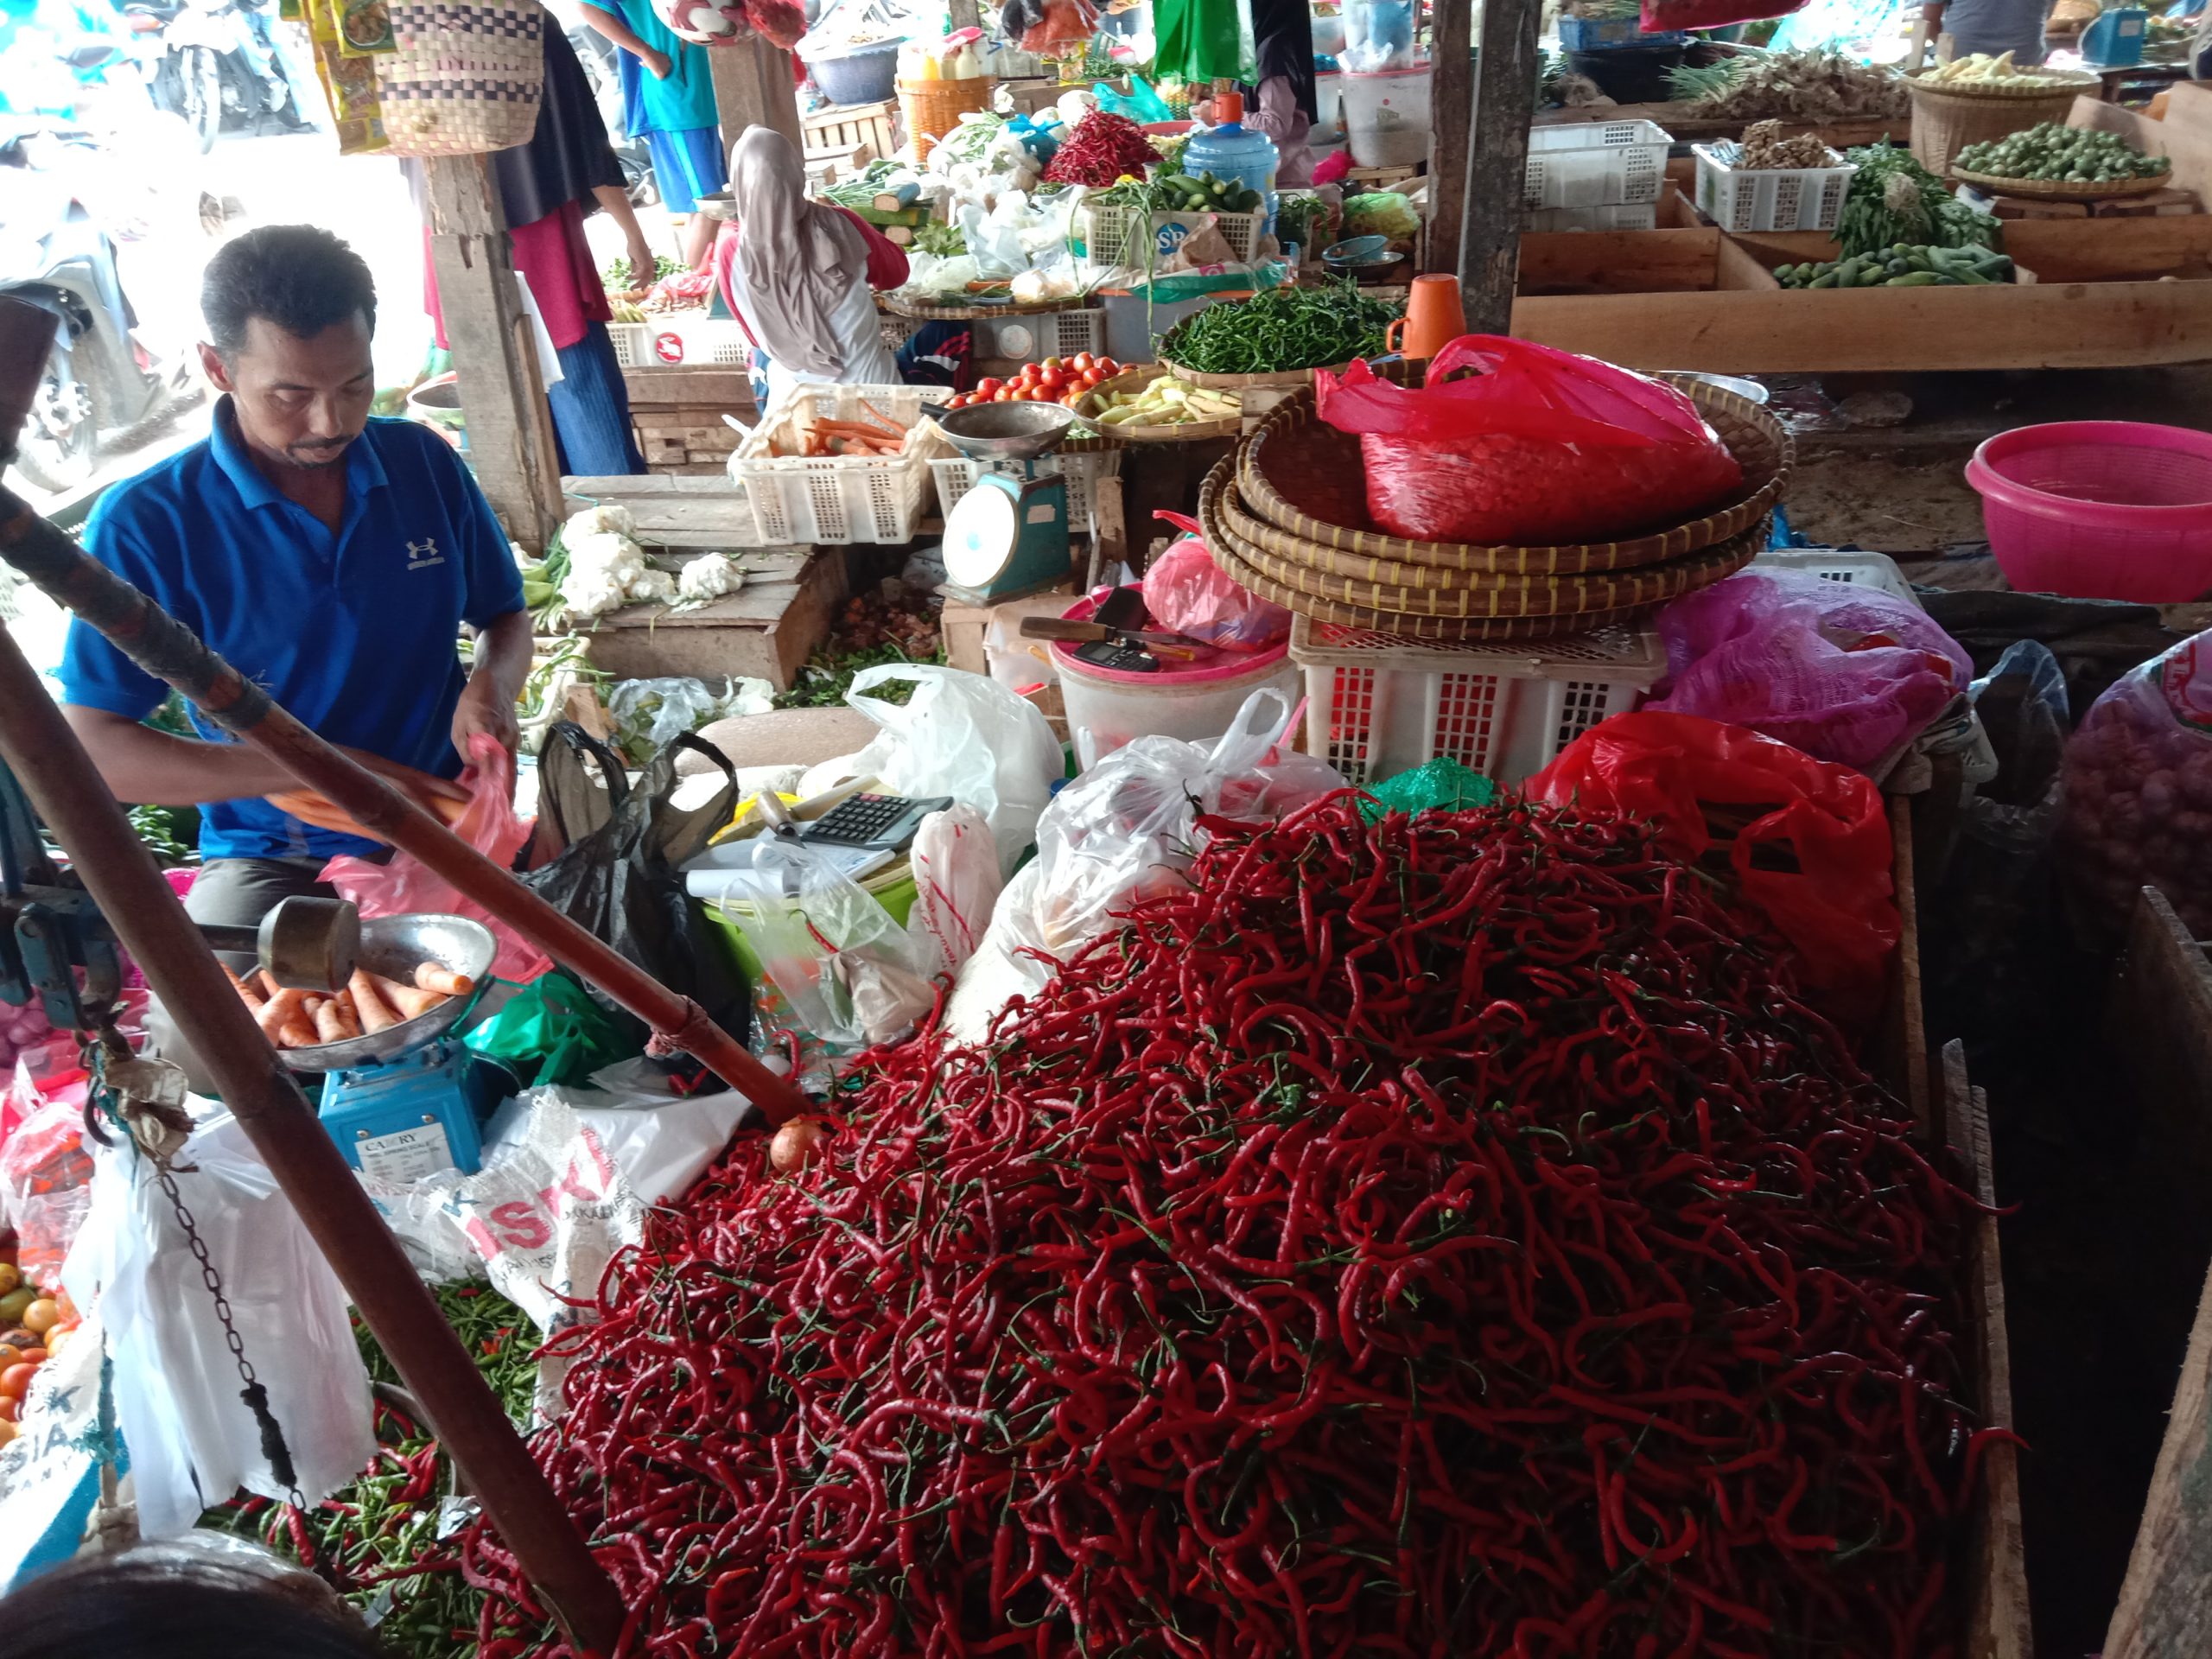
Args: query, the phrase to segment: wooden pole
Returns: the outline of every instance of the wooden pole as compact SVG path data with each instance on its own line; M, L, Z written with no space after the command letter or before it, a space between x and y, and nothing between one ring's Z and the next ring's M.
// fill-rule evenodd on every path
M1467 325L1471 332L1502 334L1510 332L1529 130L1537 97L1540 0L1487 0L1483 14L1459 267Z
M514 540L532 552L541 552L562 516L560 467L531 326L519 297L504 214L487 155L435 157L424 162L431 256L447 340L454 359L467 429L470 462L479 484Z
M948 0L948 16L950 32L957 32L965 29L981 27L982 19L978 0Z
M1433 75L1430 149L1426 271L1455 274L1459 270L1468 185L1469 141L1472 124L1474 84L1470 0L1433 0L1432 16Z
M726 150L750 125L763 125L779 131L803 151L805 144L798 110L791 54L756 35L734 46L708 48L718 119Z

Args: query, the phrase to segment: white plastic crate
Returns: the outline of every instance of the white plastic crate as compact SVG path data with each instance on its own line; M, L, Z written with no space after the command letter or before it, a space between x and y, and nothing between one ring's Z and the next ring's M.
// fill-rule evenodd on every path
M931 461L952 452L949 442L925 414L950 394L948 389L926 387L804 385L786 393L741 443L731 470L747 489L761 542L769 544L904 543L912 538L927 502ZM911 429L905 453L896 456L813 457L771 454L772 447L796 450L805 420L818 415L833 419L864 418L863 403Z
M1539 209L1524 211L1522 229L1529 233L1582 231L1649 230L1656 227L1657 209L1656 204L1615 204L1588 207Z
M1758 554L1748 568L1751 571L1789 570L1828 580L1876 589L1920 606L1920 601L1894 561L1885 555L1872 551L1817 548L1772 549Z
M1135 207L1085 203L1077 211L1084 257L1095 265L1148 267L1143 238L1147 223L1154 243L1154 264L1170 257L1190 232L1211 219L1219 227L1237 261L1251 260L1268 215L1263 213L1153 213L1147 216Z
M1539 127L1531 130L1525 175L1524 206L1533 208L1588 207L1625 203L1655 202L1659 199L1672 137L1653 121L1637 119Z
M1067 479L1069 523L1071 528L1095 536L1095 480L1117 473L1122 450L1113 450L1052 454L1037 458L1039 472L1061 474ZM1023 476L1023 462L1007 461L980 461L960 455L930 461L941 516L949 518L954 505L986 471L1016 477Z
M976 320L972 356L978 359L1010 359L1027 363L1053 356L1069 357L1079 353L1100 353L1105 347L1106 325L1103 309L1090 308Z
M619 366L644 368L691 365L742 365L749 363L753 346L736 320L709 318L702 313L673 313L640 323L609 323L608 331Z
M1835 165L1818 168L1747 169L1732 164L1742 152L1733 141L1692 146L1696 165L1695 201L1699 211L1726 232L1744 232L1832 231L1837 226L1849 184L1858 168L1834 155Z
M1509 786L1544 766L1569 742L1610 715L1625 712L1666 671L1664 647L1649 630L1613 627L1517 646L1440 646L1300 616L1294 618L1289 654L1306 673L1309 749L1362 785L1446 756Z

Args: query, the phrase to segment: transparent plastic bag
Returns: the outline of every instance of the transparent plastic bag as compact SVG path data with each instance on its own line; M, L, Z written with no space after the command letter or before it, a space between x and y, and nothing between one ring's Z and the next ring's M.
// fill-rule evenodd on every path
M1395 385L1357 359L1341 375L1316 372L1317 413L1337 429L1360 435L1370 512L1384 529L1411 538L1484 544L1543 545L1605 539L1676 523L1715 503L1741 481L1741 468L1688 398L1664 384L1598 360L1509 337L1466 335L1449 342L1430 363L1421 388Z
M956 975L974 952L988 925L1003 886L995 844L983 816L970 806L957 805L927 816L919 825L908 855L918 893L908 925L911 933L935 947L937 972Z
M1945 708L1973 677L1971 658L1916 605L1883 592L1794 571L1751 569L1675 601L1660 613L1655 626L1668 646L1669 683L1666 696L1646 707L1750 727L1821 759L1865 771L1910 741Z
M762 835L751 842L751 863L728 868L721 908L736 922L784 1007L763 1006L762 1025L790 1023L833 1046L853 1048L893 1039L912 1027L935 1003L930 956L867 892L819 852L779 837Z
M349 854L334 857L325 866L321 877L358 906L364 919L405 914L441 913L468 916L488 926L499 944L493 968L497 976L518 982L534 979L551 964L548 957L500 919L461 893L407 852L400 852L382 865ZM457 781L470 792L470 803L452 827L454 834L501 868L510 868L530 836L531 824L513 811L514 760L494 738L480 733L472 737L468 766Z
M1033 839L1037 821L1065 771L1064 752L1036 707L985 676L933 664L890 664L865 669L855 677L846 700L881 728L881 734L845 766L847 776L874 776L887 791L915 798L947 796L981 812L992 830L1002 874L1009 874ZM878 688L901 680L915 683L912 698L902 706L870 694Z
M1291 617L1288 610L1249 591L1223 573L1213 559L1197 522L1179 512L1156 511L1154 516L1186 532L1147 567L1142 587L1148 612L1160 627L1226 649L1257 650L1278 644L1290 634Z
M1060 791L1038 825L1038 882L1029 903L1008 917L1011 946L1059 960L1109 929L1112 918L1146 899L1185 889L1186 869L1205 839L1196 821L1207 814L1243 820L1274 818L1346 784L1324 760L1282 747L1294 712L1280 691L1266 687L1249 696L1228 732L1211 747L1157 734L1137 738L1100 761ZM1041 986L1046 973L1041 963L1032 978Z
M2088 944L2113 944L2125 929L2140 886L2158 887L2196 938L2212 937L2212 631L2208 629L2131 671L2096 699L2068 744L2064 756L2059 851L2070 914Z
M17 1264L26 1282L49 1286L57 1281L62 1264L90 1207L94 1165L81 1144L83 1091L49 1099L40 1094L27 1066L18 1063L8 1092L6 1138L0 1140L0 1215L17 1233Z

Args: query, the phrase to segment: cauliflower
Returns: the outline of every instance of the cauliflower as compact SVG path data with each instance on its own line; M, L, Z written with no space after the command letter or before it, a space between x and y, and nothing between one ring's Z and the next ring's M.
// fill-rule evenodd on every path
M684 567L677 583L677 592L683 600L702 602L737 591L744 586L745 574L726 553L709 553L695 559Z
M563 605L573 618L595 617L619 608L625 601L626 594L623 584L599 568L573 567L561 586L560 595Z
M628 597L632 601L664 602L675 597L677 586L675 578L664 571L646 565L627 582L626 590Z
M618 504L590 507L574 515L563 525L563 538L572 543L576 537L607 533L627 537L635 532L635 520L629 509Z

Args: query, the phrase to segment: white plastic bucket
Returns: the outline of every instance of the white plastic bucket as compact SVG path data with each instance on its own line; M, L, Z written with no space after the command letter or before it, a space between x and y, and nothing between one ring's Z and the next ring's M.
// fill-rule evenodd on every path
M1097 667L1077 659L1074 645L1055 641L1051 652L1058 666L1065 712L1078 763L1084 769L1141 735L1164 735L1195 742L1210 742L1227 732L1247 697L1255 690L1273 686L1294 708L1303 695L1302 670L1288 658L1287 642L1255 652L1208 652L1195 667L1165 667L1154 673L1128 672ZM1069 620L1089 620L1095 602L1087 596L1065 613Z
M1363 74L1346 72L1342 78L1343 118L1354 164L1374 168L1416 166L1426 160L1429 145L1432 105L1433 67L1426 65Z

